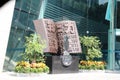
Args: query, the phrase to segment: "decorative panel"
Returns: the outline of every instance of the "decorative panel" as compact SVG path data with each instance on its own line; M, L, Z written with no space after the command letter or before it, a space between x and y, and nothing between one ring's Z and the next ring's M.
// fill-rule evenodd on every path
M56 33L56 27L53 20L49 19L41 19L39 20L34 20L35 29L38 34L43 38L41 39L45 39L46 41L47 47L44 51L44 52L57 53L58 47Z

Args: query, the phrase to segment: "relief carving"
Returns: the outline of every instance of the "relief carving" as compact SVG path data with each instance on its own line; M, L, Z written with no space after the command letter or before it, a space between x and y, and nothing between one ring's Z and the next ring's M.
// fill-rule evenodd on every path
M47 47L44 51L44 52L57 53L59 49L61 54L64 50L63 45L64 47L64 36L67 35L68 37L68 43L69 41L68 48L68 52L71 53L81 53L81 47L79 39L79 37L75 21L62 21L54 22L53 20L49 19L42 19L38 20L34 20L35 29L38 34L44 39L45 39L47 44Z
M49 19L41 19L39 20L34 20L35 29L38 34L44 39L46 40L47 46L47 47L44 51L44 52L57 53L58 49L58 44L56 34L56 27L53 20Z

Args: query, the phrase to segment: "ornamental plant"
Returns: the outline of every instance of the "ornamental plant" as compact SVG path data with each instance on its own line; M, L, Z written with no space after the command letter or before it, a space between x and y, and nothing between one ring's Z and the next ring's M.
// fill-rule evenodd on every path
M82 55L83 53L85 57L86 58L82 60L82 58L79 65L79 69L83 69L94 70L101 70L105 69L106 65L107 64L103 61L95 61L95 59L97 59L102 58L101 45L101 43L98 37L96 36L84 36L80 37L80 39L82 47Z
M23 61L17 62L16 66L15 67L15 72L22 73L47 73L49 72L49 68L45 63L45 56L43 52L43 51L46 46L45 41L40 38L37 34L30 34L30 36L26 36L25 39L26 39L25 44L25 50L23 54Z
M43 50L46 48L45 40L42 40L41 37L40 37L36 34L31 34L30 36L26 36L25 39L26 39L25 44L25 52L23 54L23 58L25 61L29 61L33 63L38 62L45 62Z
M96 58L101 58L102 56L101 47L101 43L98 37L96 36L83 36L81 37L80 38L80 39L82 47L82 51L85 56L86 60L94 60Z

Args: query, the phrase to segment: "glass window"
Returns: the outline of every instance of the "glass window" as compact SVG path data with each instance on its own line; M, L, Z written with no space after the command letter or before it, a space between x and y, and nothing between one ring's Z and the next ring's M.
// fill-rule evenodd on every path
M16 0L15 8L19 8L20 9L21 8L22 0Z
M30 12L37 15L38 15L40 10L41 2L41 0L31 0L32 4L31 2L31 6L30 9L31 7Z
M115 61L114 65L116 70L120 70L120 35L116 35L115 48ZM116 29L118 29L117 33L118 32L120 31L119 28L120 30L120 0L117 0L117 8L116 12L117 16L116 19L117 17L116 21L117 19L116 25Z
M117 3L117 28L120 28L120 0L118 0Z
M47 7L46 5L45 16L43 17L48 18L50 18L56 20L54 21L64 20L62 19L67 19L76 21L79 32L79 35L94 35L99 36L105 47L108 45L106 45L107 43L107 39L109 24L109 22L105 20L105 17L107 5L107 0L79 0L57 0L58 2L55 2L51 0L48 0ZM88 31L89 31L89 34L85 33ZM103 36L101 35L105 35L105 37ZM57 5L58 3L59 2L59 5ZM61 3L61 7L60 5ZM102 25L102 29L101 27Z
M39 15L40 8L41 2L41 0L16 0L14 11L14 13L12 21L11 29L9 38L8 45L6 53L7 60L6 60L4 65L7 67L5 67L6 70L10 69L9 70L13 70L12 67L8 68L10 67L7 66L6 65L6 62L10 62L7 65L12 66L13 66L12 62L14 62L15 60L15 62L20 60L21 58L20 53L24 52L24 46L25 36L29 34L30 33L32 32L28 30L28 27L31 28L32 31L33 29L32 34L34 30L33 20L37 19Z
M33 30L34 30L34 26L33 21L34 20L38 17L34 15L29 15L28 23L28 27L29 27Z
M19 18L18 22L19 21L22 25L27 25L28 20L29 16L28 15L30 14L23 12L21 12Z

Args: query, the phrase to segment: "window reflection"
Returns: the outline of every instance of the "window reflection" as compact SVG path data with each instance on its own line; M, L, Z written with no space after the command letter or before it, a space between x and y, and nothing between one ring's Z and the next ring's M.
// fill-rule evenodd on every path
M118 0L117 3L117 28L120 28L120 0Z
M14 11L12 22L10 34L7 48L6 57L8 58L9 62L8 61L7 65L9 64L11 67L12 63L10 62L15 61L19 61L21 58L20 54L23 52L24 52L24 46L25 36L26 36L31 33L33 33L34 29L33 20L37 19L39 15L40 5L41 7L41 3L40 1L42 0L16 0ZM8 69L9 67L5 65L6 67L4 68ZM11 68L8 70L12 70L12 66ZM6 59L5 64L7 61Z
M99 5L104 4L108 2L108 0L99 0Z

